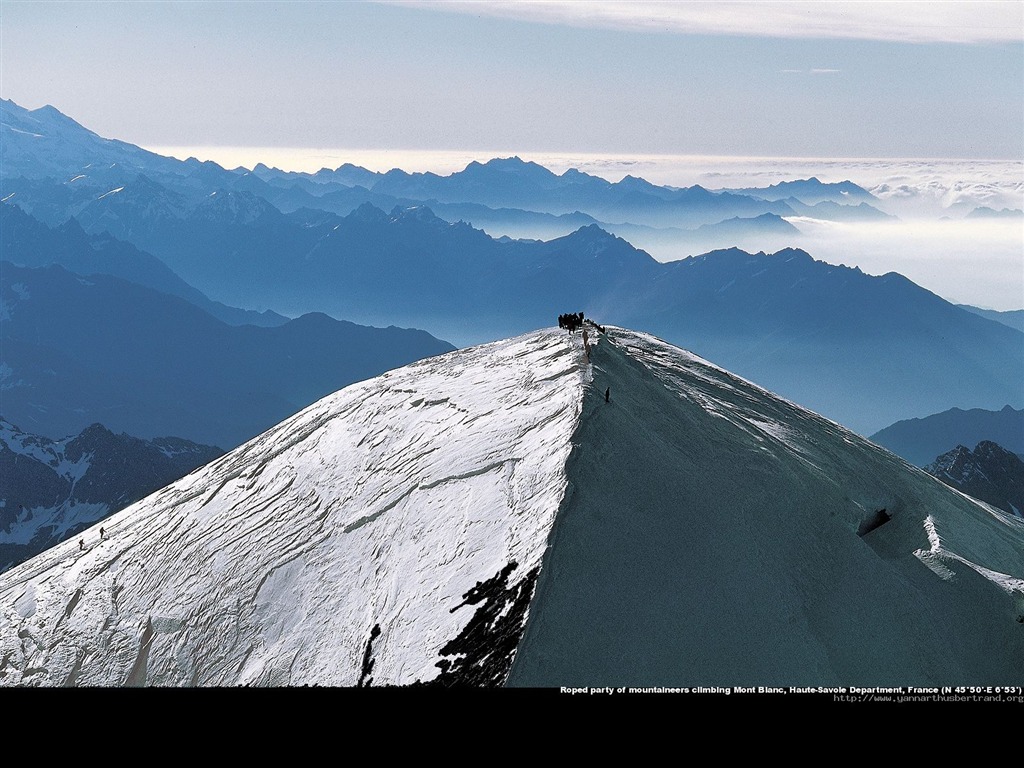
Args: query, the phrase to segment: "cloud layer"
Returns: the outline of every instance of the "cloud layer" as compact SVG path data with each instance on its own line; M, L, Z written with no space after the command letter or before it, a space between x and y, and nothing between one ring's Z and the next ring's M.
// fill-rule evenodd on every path
M800 2L796 1L662 2L655 0L603 0L599 2L575 0L534 0L525 4L486 0L465 0L455 3L438 0L395 0L395 4L477 15L486 15L552 24L690 34L721 34L758 37L881 40L914 43L943 42L972 44L1024 40L1024 7L1021 3L977 0L938 2L911 0L904 2Z

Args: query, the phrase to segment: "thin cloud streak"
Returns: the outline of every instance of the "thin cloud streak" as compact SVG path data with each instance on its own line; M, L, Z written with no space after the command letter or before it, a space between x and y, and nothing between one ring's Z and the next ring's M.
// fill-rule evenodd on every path
M529 2L502 2L498 0L463 0L454 3L441 0L378 0L383 3L448 12L497 17L550 24L684 34L727 35L755 37L874 40L911 43L949 43L972 44L1024 41L1024 4L1011 0L952 0L941 2L930 0L909 0L905 2L872 2L853 0L836 2L727 0L716 2L660 2L656 0L533 0Z

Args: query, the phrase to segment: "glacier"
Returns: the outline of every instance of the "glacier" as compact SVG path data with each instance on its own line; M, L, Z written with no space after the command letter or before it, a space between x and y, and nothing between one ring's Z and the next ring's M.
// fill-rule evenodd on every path
M0 576L0 686L315 686L974 685L1019 684L1024 654L1024 521L950 489L887 451L816 414L646 333L589 327L590 355L580 334L547 329L430 358L338 391L204 467L105 520L102 539L97 526Z

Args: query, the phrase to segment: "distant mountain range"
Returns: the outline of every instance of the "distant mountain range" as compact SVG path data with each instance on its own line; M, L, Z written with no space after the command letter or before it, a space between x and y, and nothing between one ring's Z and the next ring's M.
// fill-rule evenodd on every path
M335 320L323 314L308 314L275 327L230 326L181 298L104 274L76 275L59 266L24 268L5 262L0 270L3 358L0 374L5 417L34 433L58 438L95 422L144 438L169 434L231 448L328 393L348 384L420 358L451 350L452 346L421 331L394 328L371 328Z
M795 198L805 205L814 206L824 202L835 204L848 204L858 206L862 204L874 204L879 202L878 198L863 188L850 181L834 183L823 183L814 176L807 179L781 182L767 187L755 188L733 188L728 191L736 194L753 196L766 200L779 201Z
M210 299L176 275L164 262L126 242L120 241L106 233L90 235L85 232L75 218L52 230L13 204L0 204L0 259L25 267L42 267L56 264L79 274L107 274L184 299L230 325L245 325L276 326L287 322L288 318L270 311L258 312L230 307Z
M496 235L512 233L494 231L497 221L514 213L521 219L515 225L521 229L532 215L586 215L613 228L623 224L690 229L731 219L755 219L765 214L845 219L887 215L872 207L881 201L851 181L825 185L814 178L760 189L711 191L700 186L678 188L656 185L631 175L615 183L571 168L559 175L538 164L513 157L470 163L464 170L445 176L429 173L408 173L397 168L382 174L349 164L311 174L279 171L260 164L250 172L244 169L226 170L214 163L166 158L122 142L103 139L51 107L29 111L8 100L0 102L0 129L5 139L0 154L4 178L0 197L9 197L49 224L61 223L91 200L113 195L141 175L164 190L162 204L172 209L194 204L215 189L252 192L286 213L311 207L344 215L366 202L388 210L396 206L428 205L452 220L461 218ZM722 240L712 245L757 245ZM444 206L462 207L462 211L444 210ZM48 190L46 180L57 181Z
M975 445L981 442L994 442L1024 459L1024 411L1007 405L1000 410L952 408L926 417L902 420L872 435L870 439L896 453L915 465L922 467L934 461L937 456L947 453L958 446Z
M967 305L957 305L966 310L1024 332L1024 310L998 311L979 308Z
M962 444L940 456L933 462L925 467L926 471L956 489L1019 517L1024 517L1024 461L1017 455L990 441L981 441L973 452Z
M594 222L657 239L666 232L706 239L797 238L788 220L800 206L858 216L875 198L849 181L831 185L811 178L744 193L663 187L629 176L616 184L572 169L561 174L515 157L474 164L449 176L391 171L382 175L349 165L313 174L286 173L265 167L229 170L208 162L173 160L98 137L52 109L31 111L3 102L4 198L40 220L34 226L22 217L3 245L22 264L60 263L82 272L86 245L98 254L103 270L188 299L248 308L248 316L207 304L202 308L229 323L279 324L284 317L318 312L365 324L422 328L463 346L552 324L558 313L574 311L658 333L865 434L915 413L962 407L1024 406L1024 333L955 307L894 273L878 277L816 261L805 252L787 247L770 252L722 249L664 264ZM495 238L467 222L439 218L424 200L476 214L579 227L567 235L544 241ZM138 251L153 255L188 286L178 284ZM33 244L58 236L74 242L46 245L44 256ZM81 364L69 350L53 350L70 368ZM234 444L223 432L192 437ZM155 434L137 423L131 433ZM66 222L73 214L86 234Z
M116 435L98 424L93 424L75 436L57 440L26 433L0 417L0 572L26 560L222 455L221 449L176 438L158 438L148 441L122 434Z
M749 217L765 214L793 215L793 211L785 204L727 192L713 192L698 186L681 189L658 186L630 175L615 183L573 169L558 175L538 164L512 157L481 162L472 162L462 171L446 176L429 173L410 173L397 169L385 173L362 177L360 184L375 194L427 202L452 203L475 203L494 208L513 208L557 215L582 211L601 220L623 221L654 226L696 226L738 216ZM269 181L288 176L264 173L263 178Z
M997 210L990 207L982 206L974 209L966 215L966 218L990 218L1013 219L1020 219L1024 218L1024 212L1020 209L1015 209L1005 208Z
M870 431L923 409L940 410L952 403L985 406L1024 402L1024 335L956 307L894 273L878 278L813 260L806 252L788 249L772 255L726 250L664 264L593 224L549 242L496 240L464 223L450 224L423 207L385 212L367 204L348 215L305 224L270 210L251 213L249 229L212 220L161 239L166 245L156 253L194 285L231 305L271 307L287 315L319 310L373 325L388 323L425 328L462 346L551 324L558 311L577 311L646 329L697 352L860 431ZM229 199L258 208L246 193L223 193ZM256 274L259 279L237 280L238 274Z

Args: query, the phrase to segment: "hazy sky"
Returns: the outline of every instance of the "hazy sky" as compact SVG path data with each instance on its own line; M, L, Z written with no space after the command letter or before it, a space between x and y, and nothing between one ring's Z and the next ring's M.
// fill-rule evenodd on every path
M547 151L867 157L962 157L1012 159L1024 157L1024 3L672 2L407 2L55 2L0 0L0 95L32 109L50 103L96 132L146 146L265 146Z

